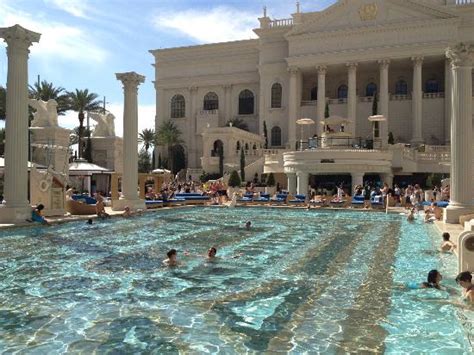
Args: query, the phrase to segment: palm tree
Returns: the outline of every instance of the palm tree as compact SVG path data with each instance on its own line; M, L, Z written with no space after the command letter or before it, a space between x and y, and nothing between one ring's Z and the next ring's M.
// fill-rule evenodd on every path
M72 132L69 137L69 146L75 145L79 143L79 127L74 127L76 128L73 128ZM86 136L90 135L91 131L89 128L88 130L85 126L84 131L84 135Z
M181 132L175 124L171 121L164 121L159 127L156 134L156 145L165 146L167 147L169 165L169 169L173 172L174 165L174 161L173 152L174 148L178 146L184 142L181 138Z
M51 83L44 80L40 83L35 83L32 87L30 84L29 90L29 94L31 98L42 99L40 100L47 101L51 99L56 100L58 105L57 110L58 115L62 115L69 109L68 96L64 88L60 87L56 87Z
M78 157L81 158L83 154L83 145L82 141L84 136L84 120L86 111L98 111L102 109L102 103L97 100L98 96L97 94L89 92L88 89L82 90L76 89L75 92L68 92L69 108L74 111L78 112L79 127L78 144L79 144L78 151Z
M5 120L6 116L6 90L4 87L0 86L0 120Z
M148 153L149 148L153 146L156 140L155 133L154 129L144 129L139 133L138 138L138 142L143 143L145 151Z

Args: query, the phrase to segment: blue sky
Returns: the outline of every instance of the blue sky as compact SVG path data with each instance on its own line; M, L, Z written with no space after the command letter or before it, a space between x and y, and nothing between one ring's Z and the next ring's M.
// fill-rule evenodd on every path
M31 48L29 67L30 84L37 80L37 76L70 90L86 88L106 98L108 108L115 114L117 134L122 134L122 87L115 77L115 72L135 71L146 76L146 82L139 89L139 129L154 127L155 103L155 92L152 82L154 77L153 58L148 50L252 38L256 37L252 29L258 27L258 19L265 4L268 9L268 15L273 18L288 18L295 10L295 0L266 1L262 0L217 1L209 0L56 0L0 0L0 27L7 27L17 23L26 28L42 33L42 39ZM332 4L335 0L301 1L301 7L304 12L322 9ZM3 50L0 59L0 84L5 86L7 73L7 57ZM77 125L76 114L70 113L60 120L60 125L71 128ZM5 42L0 45L6 47Z

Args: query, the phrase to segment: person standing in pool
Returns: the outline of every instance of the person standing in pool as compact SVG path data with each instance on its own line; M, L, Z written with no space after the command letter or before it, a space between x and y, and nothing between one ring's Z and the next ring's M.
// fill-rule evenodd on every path
M177 260L177 251L176 249L172 249L167 252L167 259L163 260L163 265L171 267L178 266L179 264Z
M421 288L432 288L441 289L440 285L441 279L442 281L442 276L440 272L434 269L429 272L427 278L427 282L423 282L421 285Z
M450 240L450 234L446 232L442 234L443 241L441 245L440 250L444 252L453 252L456 247L456 245L451 241Z
M245 224L245 226L246 230L250 230L252 224L251 221L247 221Z
M456 278L456 283L460 285L463 289L463 296L465 301L472 304L474 303L474 286L472 283L472 276L471 272L467 271L466 271L459 273Z

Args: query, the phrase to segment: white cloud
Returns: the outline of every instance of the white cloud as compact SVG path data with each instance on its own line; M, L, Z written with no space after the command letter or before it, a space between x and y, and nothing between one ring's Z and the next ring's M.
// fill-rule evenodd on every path
M87 18L88 16L86 15L88 8L88 2L84 0L44 0L46 4L52 5L76 17Z
M257 20L258 14L240 11L234 8L219 6L208 11L191 9L182 11L168 12L161 13L153 18L153 23L156 28L177 31L201 43L223 42L227 41L257 38L252 29L258 26Z
M78 61L84 61L84 56L87 56L87 61L100 62L104 62L108 55L107 51L93 43L91 36L86 33L80 28L47 19L44 15L38 14L34 17L31 15L0 2L0 12L2 15L0 18L0 27L6 27L18 24L30 30L41 33L41 38L39 43L35 43L31 48L31 53L44 58L57 57L69 60Z

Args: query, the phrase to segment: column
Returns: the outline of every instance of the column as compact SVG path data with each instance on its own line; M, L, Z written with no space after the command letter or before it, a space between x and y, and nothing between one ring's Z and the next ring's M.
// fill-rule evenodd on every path
M188 162L188 166L193 167L197 167L196 146L196 126L197 112L199 109L199 105L197 102L197 87L192 85L189 89L190 97L190 103L189 107L190 113L189 115L190 119L190 123L187 128L189 131L187 144Z
M317 123L316 121L317 128L317 132L318 136L321 136L322 128L320 122L324 120L325 116L326 95L325 82L327 70L327 66L321 65L317 67L318 77L317 100Z
M386 122L380 122L380 134L382 149L386 149L388 144L388 136L389 114L389 94L388 73L390 61L387 58L382 60L378 61L380 68L380 114L386 118Z
M18 25L6 28L0 28L0 36L7 44L8 67L7 78L6 108L5 137L5 160L4 197L6 204L0 211L0 221L10 223L19 222L31 217L31 211L28 199L28 84L28 61L29 47L35 42L39 42L40 34L28 30Z
M351 195L355 195L354 194L355 187L359 185L364 186L363 183L364 172L352 172L351 175L352 184Z
M137 140L138 134L138 105L137 100L138 86L145 81L145 77L134 72L128 72L126 73L117 73L116 78L122 82L124 91L124 114L123 119L124 123L123 152L123 166L124 172L122 180L122 189L123 197L113 205L113 210L123 210L125 206L129 206L133 210L140 208L145 208L144 200L140 200L137 192L138 176L138 144Z
M288 189L289 194L290 194L294 195L296 192L297 183L296 178L296 174L294 173L287 173L288 183L287 189Z
M290 75L289 86L289 109L288 132L288 145L293 151L296 147L296 121L301 117L298 117L299 113L299 108L301 104L301 100L298 99L298 95L301 90L302 89L298 87L301 85L300 80L300 73L298 68L294 67L289 67L288 71Z
M451 97L452 97L451 124L451 166L450 205L445 209L444 220L445 223L459 223L459 216L467 214L474 213L473 194L474 189L472 177L473 177L472 164L473 143L472 108L472 68L474 61L474 45L461 44L448 48L445 55L451 60L452 70Z
M385 173L381 175L382 181L382 182L387 184L390 188L393 188L393 179L394 177L392 173Z
M450 144L451 116L451 105L452 101L451 94L451 86L452 78L451 63L449 59L446 59L445 64L445 86L444 84L445 98L444 100L445 104L444 127L444 142L447 146Z
M422 102L423 98L422 83L422 69L423 57L411 57L414 65L413 76L412 106L413 133L411 143L417 145L421 144L424 142L422 134Z
M357 106L356 82L357 63L347 63L348 71L348 92L347 111L347 115L348 119L352 122L352 136L355 137L356 128Z
M224 84L225 100L224 106L225 112L225 116L222 125L232 119L232 99L231 95L232 91L232 85L228 84L226 84L225 86ZM221 126L221 121L220 124Z
M309 173L300 171L296 173L297 179L297 193L306 195L308 191L308 189Z
M169 108L169 103L166 98L167 94L164 88L158 88L155 81L155 85L157 88L157 104L155 122L155 132L158 132L159 128L162 123L166 121L166 117L170 117L166 113ZM155 149L155 168L160 168L158 165L159 158L159 154L163 155L164 151L164 147L156 146Z

